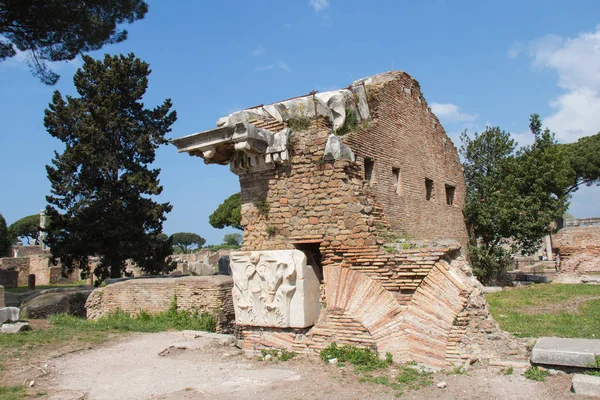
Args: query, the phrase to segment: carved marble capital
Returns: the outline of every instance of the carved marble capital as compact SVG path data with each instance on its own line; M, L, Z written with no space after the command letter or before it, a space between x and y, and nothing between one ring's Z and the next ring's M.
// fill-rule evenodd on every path
M320 284L313 266L307 264L307 259L304 253L298 250L276 250L272 251L236 252L231 253L231 269L234 282L234 286L232 291L236 317L236 323L240 325L253 326L288 328L303 328L311 326L316 323L320 310Z

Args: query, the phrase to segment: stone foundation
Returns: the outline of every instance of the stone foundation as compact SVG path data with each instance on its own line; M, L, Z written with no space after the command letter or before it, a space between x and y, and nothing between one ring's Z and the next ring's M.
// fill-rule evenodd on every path
M133 279L119 282L94 290L86 302L87 315L88 319L95 319L112 312L119 310L132 314L136 314L143 310L151 314L155 314L169 309L175 296L177 298L177 310L195 310L201 313L206 312L213 314L217 322L217 332L231 332L234 319L234 313L231 293L233 284L232 278L225 276L203 276L201 277L164 278Z

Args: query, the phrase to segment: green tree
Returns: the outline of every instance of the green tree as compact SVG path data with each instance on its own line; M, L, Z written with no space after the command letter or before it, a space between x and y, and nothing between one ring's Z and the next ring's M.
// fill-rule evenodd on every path
M6 221L0 213L0 258L6 255L8 249L12 242L12 240L7 227Z
M242 230L241 221L241 193L236 193L228 198L221 204L218 207L209 217L209 224L215 228L221 229L227 226Z
M531 115L530 128L535 138L534 144L518 149L508 133L497 127L489 127L481 134L476 133L472 139L465 133L461 136L462 141L461 152L467 187L467 196L464 211L471 243L469 251L475 272L479 279L487 283L491 280L510 263L511 254L518 250L526 254L532 253L539 245L540 239L548 232L550 224L562 215L568 206L568 197L565 193L572 179L572 174L565 156L555 143L553 135L547 129L542 131L538 115Z
M233 233L229 234L224 234L223 244L226 245L236 246L240 246L242 242L242 235L238 233Z
M600 185L600 133L592 136L584 137L573 143L557 145L564 152L566 157L573 172L571 176L573 180L567 191L571 193L575 191L581 186L585 186Z
M171 239L173 246L177 247L185 254L189 253L192 250L201 248L205 244L206 240L197 234L188 232L179 232L172 235L170 239Z
M18 220L12 224L8 227L9 234L13 242L19 239L25 239L29 245L31 240L33 240L33 243L37 245L39 244L40 223L40 214L34 214L22 218Z
M117 25L143 19L148 10L146 2L142 0L87 0L83 2L79 0L0 0L0 62L16 55L18 51L27 52L27 61L34 75L47 85L54 85L60 76L47 67L46 62L73 60L76 56L83 52L98 50L107 44L118 43L127 39L127 30L117 30Z
M79 97L67 96L66 101L57 90L45 114L44 124L50 134L64 143L65 149L60 155L57 151L51 165L46 167L51 186L46 212L49 218L47 243L51 249L55 264L59 257L65 273L77 267L88 273L88 256L99 256L100 262L93 272L100 279L122 276L126 259L131 259L148 273L162 272L168 250L159 236L166 215L173 208L167 203L157 203L151 198L163 192L158 179L160 169L149 168L155 159L155 149L168 142L165 138L176 118L170 99L154 109L145 109L142 99L146 91L150 72L148 64L131 54L116 56L106 55L102 61L83 55L84 65L75 73L74 82Z

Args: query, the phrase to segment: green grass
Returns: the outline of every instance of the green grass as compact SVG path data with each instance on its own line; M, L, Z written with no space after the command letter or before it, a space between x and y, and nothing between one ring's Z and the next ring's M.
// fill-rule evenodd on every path
M359 382L363 383L366 382L378 384L386 386L396 390L395 397L401 397L405 390L418 390L421 388L429 386L433 384L433 374L422 369L418 369L414 367L406 366L401 366L398 375L395 380L391 379L386 376L375 376L366 374L359 378Z
M0 400L12 400L24 399L28 396L24 387L18 386L10 386L0 385Z
M386 368L393 363L392 357L390 353L386 353L386 360L381 360L378 355L378 354L367 348L359 348L354 346L346 345L339 348L335 342L320 352L320 358L326 362L331 359L337 359L339 363L348 363L354 366L356 371L373 371L377 369Z
M523 374L524 377L528 379L541 382L545 381L546 377L550 376L549 372L545 370L540 370L537 366L533 366L526 370Z
M600 338L600 299L589 300L585 298L600 297L600 286L580 284L576 285L558 284L547 284L545 285L534 285L523 288L487 294L486 297L493 316L503 329L520 337L539 337L546 336L596 338ZM573 305L573 301L579 301L578 305Z

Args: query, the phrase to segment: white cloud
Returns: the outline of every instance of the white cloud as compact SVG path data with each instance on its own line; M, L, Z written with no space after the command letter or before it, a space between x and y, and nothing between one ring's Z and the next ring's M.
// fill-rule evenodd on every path
M292 24L290 23L286 23L281 26L284 28L291 28L292 26Z
M472 114L468 114L461 111L460 107L454 104L450 103L431 103L430 107L433 112L442 122L447 123L466 122L470 122L475 121L476 115Z
M291 70L287 63L283 61L279 61L277 64L277 67L281 69L290 72L288 71L292 71Z
M543 125L548 127L556 133L558 139L563 142L569 142L574 141L581 137L596 134L600 129L600 73L600 24L594 32L583 33L573 38L566 38L556 35L548 35L534 40L525 45L519 44L509 51L509 55L517 55L525 51L532 60L532 64L535 69L546 69L556 72L558 76L557 86L565 90L563 94L548 102L554 113L543 119Z
M264 55L266 51L262 45L258 45L255 49L251 51L251 53L253 56L257 56Z
M309 0L310 7L311 5L315 11L318 12L324 9L329 7L329 0Z

